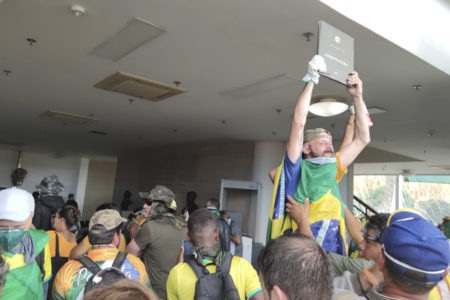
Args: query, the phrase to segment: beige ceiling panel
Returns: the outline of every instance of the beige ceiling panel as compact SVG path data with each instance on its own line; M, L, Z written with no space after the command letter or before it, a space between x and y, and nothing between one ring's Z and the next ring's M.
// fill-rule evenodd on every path
M108 77L93 86L94 87L135 97L151 101L158 101L187 91L185 89L163 83L142 77L122 72L118 72Z

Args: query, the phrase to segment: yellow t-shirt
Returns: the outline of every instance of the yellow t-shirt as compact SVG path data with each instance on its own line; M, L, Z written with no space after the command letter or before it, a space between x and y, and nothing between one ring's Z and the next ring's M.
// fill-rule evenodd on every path
M194 298L196 282L197 278L194 272L187 263L180 263L171 269L166 285L167 289L167 300L189 300ZM234 256L230 268L230 274L237 289L241 300L252 299L252 297L256 294L262 291L258 275L249 262L242 258ZM213 263L206 266L210 273L216 273L216 267Z
M446 275L442 281L441 281L433 288L429 294L429 300L439 300L450 299L450 275Z
M126 252L126 242L125 237L122 232L120 235L120 239L118 247L117 246L118 251L122 252ZM86 236L82 241L83 244L85 248L88 252L92 250L92 246L89 241L88 236Z
M73 234L74 240L73 242L69 242L65 239L63 235L53 230L49 230L51 231L47 231L47 233L50 237L49 243L50 249L51 257L55 257L56 255L56 234L58 234L59 244L59 253L60 257L69 257L70 255L71 250L77 245L75 236Z

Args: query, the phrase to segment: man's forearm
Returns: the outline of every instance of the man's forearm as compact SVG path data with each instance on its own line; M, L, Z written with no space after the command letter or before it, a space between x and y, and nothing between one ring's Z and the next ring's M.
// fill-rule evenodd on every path
M231 235L230 238L236 245L240 245L241 243L241 237L239 236L235 236Z
M362 228L362 225L360 221L352 214L348 208L345 208L344 211L345 221L347 228L348 231L353 240L355 241L356 245L358 245L363 241L363 237L361 232Z
M307 117L313 89L314 85L313 82L308 82L305 87L300 96L295 107L294 112L289 140L287 147L287 151L290 159L295 164L299 158L303 144L303 132L305 125Z
M364 145L367 145L370 141L370 134L367 117L366 116L366 110L365 103L363 99L362 95L358 96L353 97L355 109L355 130L354 139L357 140L361 141Z

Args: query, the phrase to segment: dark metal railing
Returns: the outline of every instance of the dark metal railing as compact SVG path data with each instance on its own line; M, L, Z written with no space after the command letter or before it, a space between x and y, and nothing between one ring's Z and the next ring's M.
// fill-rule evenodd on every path
M373 214L377 214L378 212L373 208L369 205L356 196L354 194L353 198L355 201L359 203L362 207L362 208L358 206L354 205L354 208L361 212L362 213L367 217L369 217L368 211L369 211Z

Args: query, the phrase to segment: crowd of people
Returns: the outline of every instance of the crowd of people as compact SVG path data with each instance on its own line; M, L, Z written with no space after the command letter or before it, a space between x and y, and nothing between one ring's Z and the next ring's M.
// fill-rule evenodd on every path
M356 72L350 73L347 85L355 107L355 114L349 119L342 144L335 154L331 134L323 128L304 130L313 89L326 69L323 58L316 56L310 61L307 75L302 79L307 83L295 107L290 135L285 156L278 167L269 172L274 186L267 245L262 249L255 266L242 257L242 230L239 224L220 208L220 201L210 198L202 209L195 203L196 192L188 192L186 206L179 215L174 193L166 186L158 185L152 189L141 207L134 210L128 219L122 218L121 211L128 210L131 204L131 192L127 191L120 206L110 202L100 205L83 228L77 203L71 193L67 202L59 195L64 188L56 175L46 176L37 187L33 195L22 189L14 187L0 190L0 299L167 299L171 300L208 299L305 299L318 300L371 299L450 299L450 278L448 271L450 260L449 241L443 233L449 233L450 217L445 217L439 229L418 212L408 208L371 215L363 225L342 202L338 187L339 180L347 173L346 169L371 140L362 93L362 82ZM347 232L359 249L358 257L350 257Z

